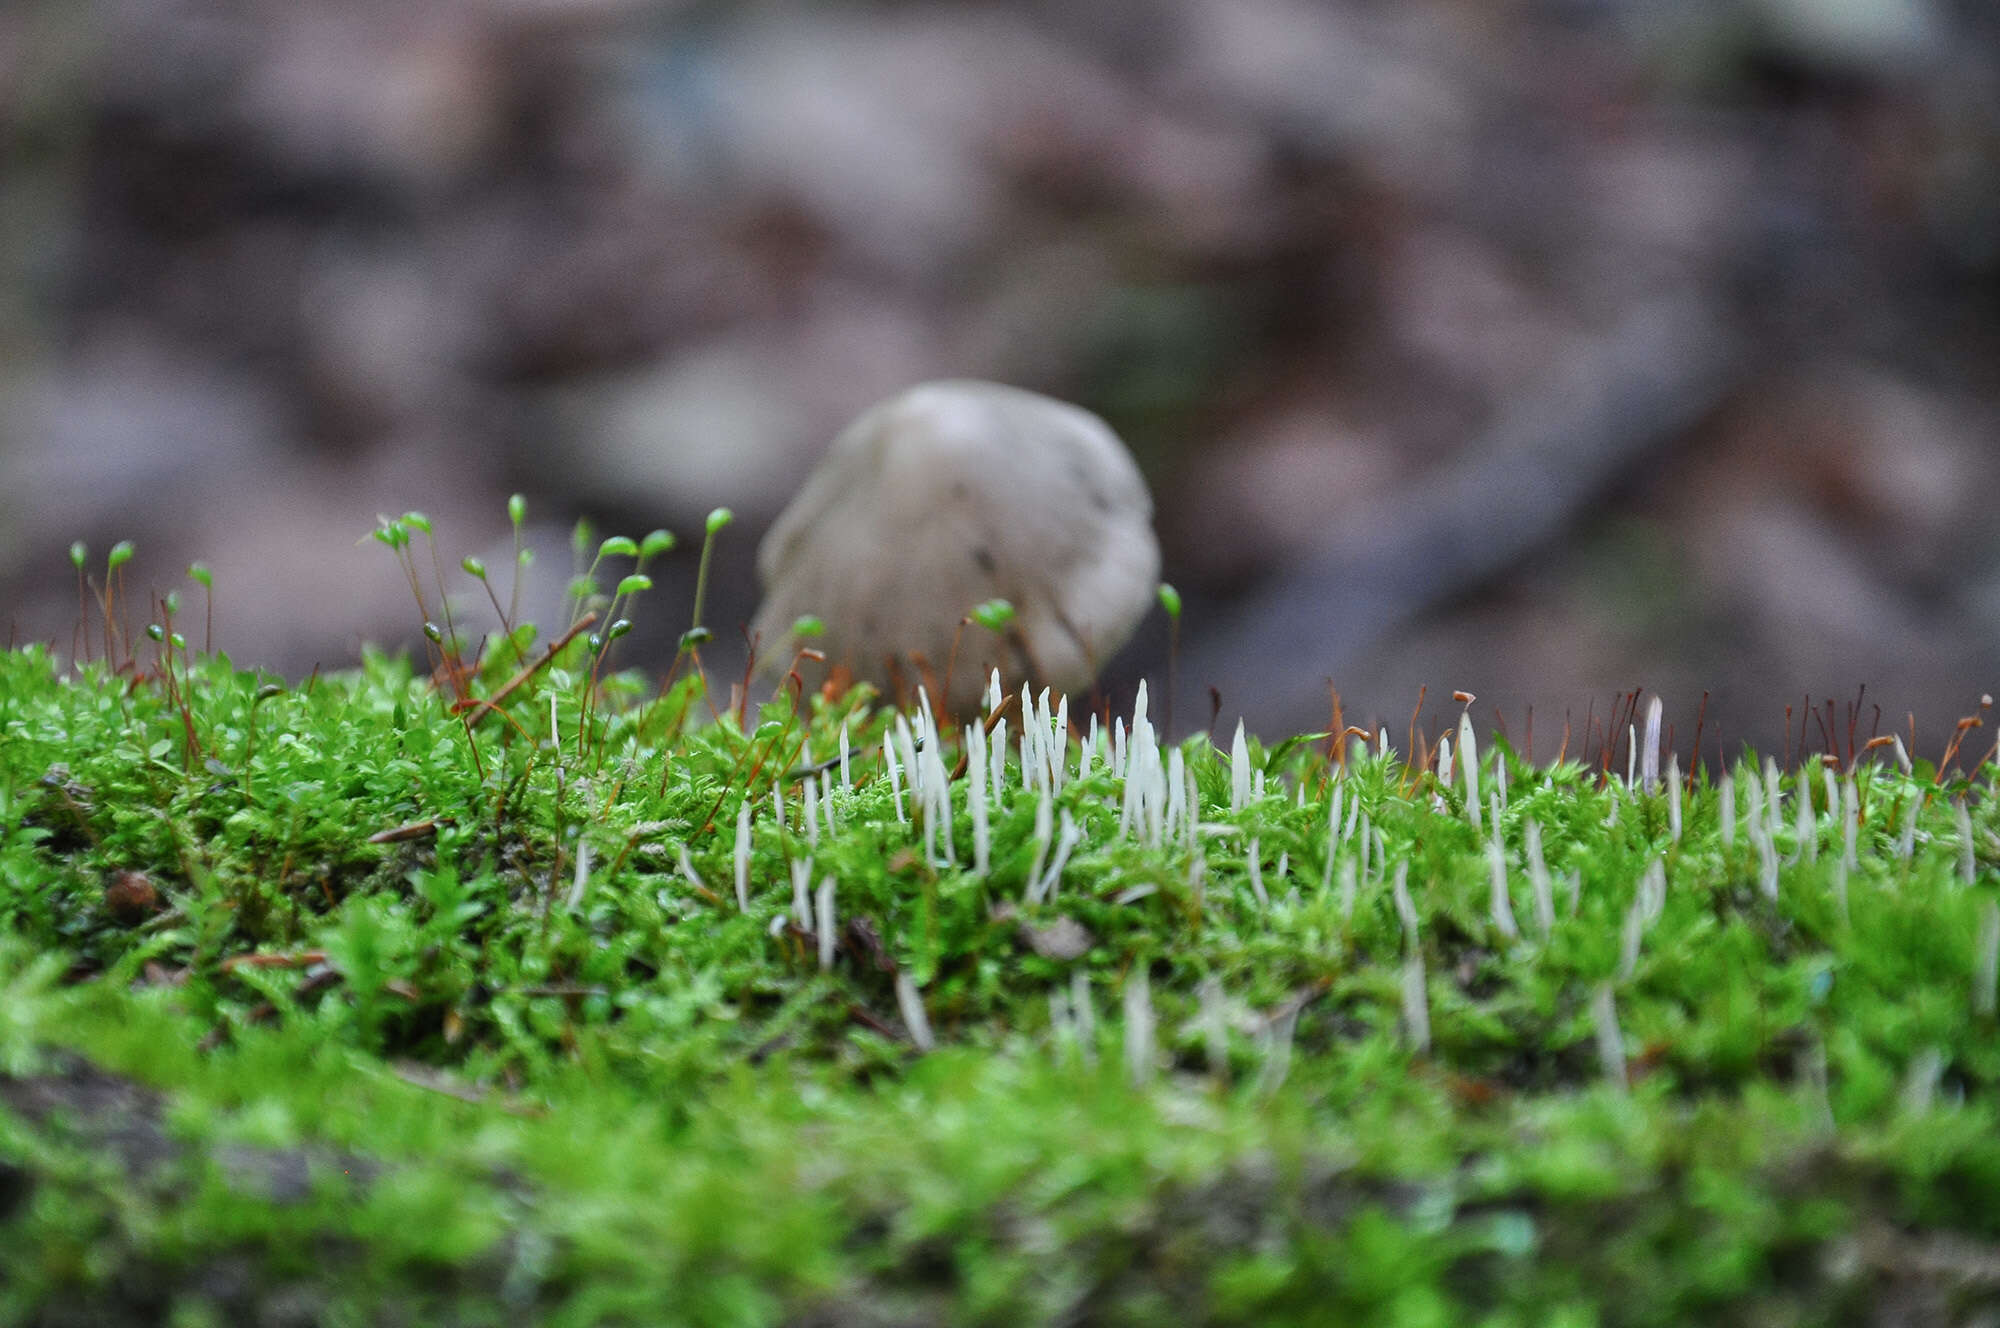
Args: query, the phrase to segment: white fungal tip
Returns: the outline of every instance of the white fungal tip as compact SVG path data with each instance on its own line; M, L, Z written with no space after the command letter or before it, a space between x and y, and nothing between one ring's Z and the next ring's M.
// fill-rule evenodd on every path
M1411 1050L1420 1055L1428 1054L1431 1043L1426 971L1420 951L1413 950L1406 959L1402 970L1401 993L1405 1034Z
M912 1042L920 1052L928 1052L934 1049L935 1044L920 993L912 980L906 972L898 970L894 982L894 989L900 1013Z
M1149 1081L1153 1071L1156 1019L1150 995L1150 983L1146 965L1142 962L1133 966L1125 981L1123 995L1124 1023L1124 1046L1127 1074L1134 1084L1143 1084Z
M1479 756L1472 724L1468 713L1461 713L1457 729L1459 740L1458 759L1463 768L1466 808L1469 821L1475 831L1480 830L1482 813L1479 783Z
M1518 939L1519 931L1512 909L1508 891L1505 859L1499 845L1489 842L1486 849L1489 868L1490 898L1490 910L1496 929L1508 940Z
M1663 711L1663 700L1655 694L1649 701L1647 709L1644 743L1641 749L1641 780L1646 793L1658 792L1660 768L1660 747Z
M1232 740L1230 761L1231 777L1231 811L1240 811L1249 801L1251 794L1251 769L1244 725L1240 719Z
M1600 1062L1607 1080L1620 1094L1628 1090L1628 1074L1622 1034L1617 1019L1612 984L1601 983L1592 991L1591 1010Z
M823 972L831 969L836 949L837 927L835 912L835 879L831 876L826 876L821 881L816 896L816 931L818 943L819 968Z
M749 909L748 890L751 849L752 845L750 803L747 797L739 808L736 826L733 861L735 891L740 911L748 913Z

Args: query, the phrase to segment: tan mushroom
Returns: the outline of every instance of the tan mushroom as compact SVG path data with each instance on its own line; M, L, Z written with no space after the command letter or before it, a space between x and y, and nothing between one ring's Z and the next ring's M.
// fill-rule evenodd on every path
M1080 694L1152 603L1160 566L1150 496L1125 446L1100 418L1082 409L1032 392L987 382L955 380L920 384L866 410L842 432L760 546L758 568L767 595L753 626L766 664L781 669L794 657L794 621L809 614L825 623L825 636L813 642L836 672L873 682L893 694L927 682L934 702L958 638L950 700L969 704L995 666L1011 692L1025 682ZM974 607L997 597L1011 602L1016 615L1001 634L962 621Z

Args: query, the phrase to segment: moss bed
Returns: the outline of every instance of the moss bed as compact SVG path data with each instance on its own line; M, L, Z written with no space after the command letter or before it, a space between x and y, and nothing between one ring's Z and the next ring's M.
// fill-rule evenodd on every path
M673 683L603 672L587 636L545 657L521 630L475 669L445 652L435 674L384 656L296 685L177 648L169 621L156 645L73 666L39 645L0 654L0 1322L39 1324L1751 1323L1986 1322L2000 1309L2000 814L1994 761L1957 742L1937 766L1847 732L1779 762L1749 754L1689 778L1618 749L1535 764L1465 723L1411 755L1353 735L1167 744L1143 713L1086 716L1006 697L967 729L854 692L727 708L694 672Z

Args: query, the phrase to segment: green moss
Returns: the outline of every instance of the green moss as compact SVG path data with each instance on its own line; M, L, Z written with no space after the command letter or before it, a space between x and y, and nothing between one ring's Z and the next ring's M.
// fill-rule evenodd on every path
M604 678L581 638L487 715L385 656L297 687L214 660L64 670L39 647L0 654L0 1322L225 1322L290 1312L316 1321L514 1323L1270 1322L1316 1320L1628 1324L1855 1318L1921 1281L1968 1305L1993 1292L1972 1255L2000 1237L2000 1029L1974 1002L1981 919L2000 894L1994 768L1948 785L1864 763L1852 774L1863 821L1839 902L1840 823L1818 810L1815 858L1794 841L1796 798L1820 795L1818 767L1786 779L1775 899L1746 830L1723 843L1719 791L1697 780L1672 835L1666 799L1572 764L1544 769L1489 751L1480 784L1509 774L1498 826L1518 938L1493 917L1485 844L1452 786L1379 756L1335 773L1309 740L1247 752L1264 790L1234 811L1231 760L1198 737L1179 747L1198 805L1160 837L1104 754L1049 801L1049 833L1066 813L1082 834L1046 899L1029 887L1054 858L1013 751L990 817L990 870L975 873L969 778L951 781L951 839L928 861L906 769L900 820L880 748L895 719L863 694L712 715L698 687ZM1542 935L1522 848L1532 818L1554 879L1552 928ZM833 826L804 826L806 781L837 781L843 727L855 784L832 791ZM1415 1047L1404 1006L1412 958L1421 960L1429 1050ZM838 920L833 966L821 971L816 896L830 878ZM1142 971L1151 1050L1134 1063L1126 997ZM487 697L531 654L525 639L465 687ZM1358 833L1328 841L1330 797L1370 828L1366 867ZM735 825L751 809L746 911L736 903ZM936 1050L919 1053L898 979L917 989ZM1975 879L1964 881L1955 796L1970 808ZM1415 913L1414 942L1391 895L1401 865ZM1630 1085L1607 1077L1602 1037L1620 1042ZM810 857L807 912L796 913L792 866ZM1667 887L1647 913L1641 878L1658 861ZM1592 995L1607 983L1617 1027L1600 1029Z

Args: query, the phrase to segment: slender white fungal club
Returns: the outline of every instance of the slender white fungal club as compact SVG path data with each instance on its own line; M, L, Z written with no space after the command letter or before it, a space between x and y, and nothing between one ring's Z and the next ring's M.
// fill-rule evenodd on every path
M987 757L989 764L987 783L989 798L998 803L1005 787L1005 765L1007 749L1008 727L1007 722L1003 717L997 724Z
M835 879L831 876L822 877L816 896L816 928L820 971L825 972L831 969L836 949L837 929L835 914Z
M1469 713L1461 712L1458 725L1459 745L1459 758L1463 766L1466 808L1470 824L1476 833L1481 829L1481 804L1479 784L1479 757Z
M1764 804L1767 820L1765 836L1775 844L1782 826L1782 805L1783 791L1779 773L1774 759L1767 756L1764 760L1764 776L1763 781L1765 797Z
M1642 876L1634 900L1625 917L1621 937L1620 982L1629 980L1635 972L1645 934L1664 909L1666 883L1663 863L1655 859Z
M1045 786L1037 802L1032 839L1035 849L1027 876L1028 894L1034 897L1052 843L1053 827L1053 805L1051 791Z
M1050 751L1050 768L1054 791L1061 792L1066 780L1065 766L1069 731L1069 701L1067 695L1062 695L1059 701L1057 711L1049 726L1051 744Z
M1530 819L1524 829L1524 853L1532 891L1537 929L1542 939L1546 940L1552 932L1554 923L1554 903L1551 879L1544 857L1541 831L1538 823Z
M1230 760L1231 778L1231 812L1240 812L1249 800L1251 791L1250 766L1244 724L1240 719L1232 740Z
M922 810L924 861L934 866L938 865L937 844L937 817L929 805L923 805Z
M1392 884L1392 899L1404 929L1407 947L1413 951L1417 948L1419 941L1419 921L1413 900L1407 888L1408 862L1403 860L1397 864Z
M1668 805L1670 834L1673 842L1680 842L1682 835L1682 790L1677 754L1671 754L1669 760L1666 780L1669 798Z
M1842 784L1842 809L1843 863L1850 869L1858 867L1857 840L1860 819L1859 794L1855 774L1850 770Z
M988 874L990 853L990 837L987 788L989 770L983 726L975 722L966 725L966 742L969 750L968 773L971 782L967 798L972 823L974 848L974 873L983 878Z
M751 829L750 802L747 797L739 807L736 826L733 861L735 892L740 912L749 912L748 884L752 842Z
M1413 949L1405 960L1402 971L1401 993L1405 1034L1412 1051L1419 1055L1427 1055L1431 1045L1431 1031L1428 1004L1427 979L1421 951Z
M1767 828L1755 828L1751 835L1759 856L1759 889L1767 900L1775 901L1779 894L1779 861L1774 842Z
M1227 1080L1229 1071L1227 1018L1221 982L1214 975L1203 977L1198 989L1199 1018L1202 1041L1210 1074L1219 1080Z
M1626 912L1621 931L1621 945L1618 978L1620 982L1629 981L1635 972L1640 955L1646 923L1641 903L1636 899Z
M1150 995L1150 982L1146 964L1140 962L1134 964L1125 981L1123 993L1124 1023L1124 1050L1128 1076L1134 1084L1144 1084L1150 1080L1153 1071L1155 1036L1155 1015Z
M1795 825L1794 829L1797 851L1808 863L1817 861L1818 851L1817 820L1811 802L1810 784L1802 780L1795 809Z
M1082 832L1075 823L1069 811L1065 809L1060 814L1061 819L1054 857L1044 874L1032 888L1030 894L1031 903L1053 897L1070 855L1082 838Z
M882 748L891 789L894 812L899 824L907 824L907 819L904 809L901 770L897 755L897 740L885 732ZM902 722L899 714L898 723Z
M895 717L895 745L902 759L902 765L907 774L913 804L912 815L920 814L922 806L922 770L916 758L912 731L905 715L899 711Z
M1976 864L1973 829L1965 799L1961 798L1954 801L1954 807L1958 844L1958 873L1961 884L1969 886L1976 880Z
M1267 1098L1275 1094L1287 1078L1300 1008L1297 1003L1288 1003L1264 1031L1264 1060L1256 1086L1257 1095Z
M810 892L810 885L812 870L812 858L809 856L789 862L789 871L793 892L793 921L802 932L812 930L814 913Z
M1599 983L1592 992L1591 1009L1599 1057L1606 1078L1620 1094L1628 1091L1629 1085L1626 1059L1623 1046L1623 1036L1618 1024L1612 986L1608 983Z
M935 1045L920 993L906 971L898 970L894 982L894 989L900 1013L912 1042L920 1052L930 1052Z
M1173 839L1191 818L1194 803L1189 787L1188 775L1182 750L1178 746L1169 749L1166 773L1167 803L1164 824L1164 838Z
M1658 792L1660 777L1660 754L1663 708L1662 699L1657 695L1648 700L1644 744L1641 750L1641 781L1645 792L1649 794Z
M1328 835L1322 884L1323 891L1331 887L1334 875L1337 851L1341 838L1341 826L1344 797L1344 790L1337 784L1332 788L1329 799Z
M1519 931L1512 909L1507 886L1507 876L1505 858L1499 846L1489 841L1486 847L1486 855L1488 859L1490 890L1490 909L1496 929L1508 940L1518 939Z

